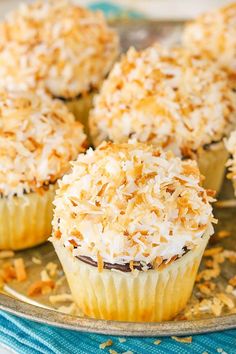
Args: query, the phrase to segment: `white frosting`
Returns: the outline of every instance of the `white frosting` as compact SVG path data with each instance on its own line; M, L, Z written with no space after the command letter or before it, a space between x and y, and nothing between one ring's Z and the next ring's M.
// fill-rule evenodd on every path
M119 51L119 43L117 34L108 27L102 14L84 9L67 0L47 1L40 0L29 4L24 4L8 15L6 19L0 25L0 87L12 90L22 90L42 88L57 97L73 98L80 94L84 94L93 88L97 88L110 69Z
M84 151L84 145L86 138L81 124L75 121L74 116L70 113L65 105L59 101L51 99L44 95L40 96L29 93L11 92L0 92L0 194L6 196L21 195L25 192L38 191L44 186L50 183L54 183L67 172L70 167L70 161L76 158L79 152Z
M72 172L60 181L55 201L55 209L53 223L53 237L60 238L60 243L71 250L74 256L86 256L96 260L100 258L105 262L122 264L132 261L141 261L146 263L153 263L159 257L164 260L169 260L175 256L181 256L184 252L184 247L192 248L198 244L204 234L214 232L210 222L214 221L210 202L214 201L200 185L200 174L195 162L190 160L183 161L169 152L166 153L151 146L130 141L129 144L115 144L103 143L94 151L90 148L86 154L80 154L77 161L73 163Z
M95 98L94 107L90 114L90 123L91 133L95 146L105 139L117 142L125 142L131 136L142 142L149 142L188 156L189 150L194 151L206 144L220 140L229 133L235 120L236 94L230 89L226 73L219 69L218 65L207 57L195 55L182 48L167 49L154 45L141 52L131 48L121 61L115 65L108 78L103 84L100 94Z

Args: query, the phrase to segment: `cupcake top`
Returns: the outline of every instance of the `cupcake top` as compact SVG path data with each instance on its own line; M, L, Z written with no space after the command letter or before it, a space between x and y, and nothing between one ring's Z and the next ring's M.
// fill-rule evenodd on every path
M207 51L224 66L230 69L234 73L236 73L236 2L224 7L202 15L192 22L187 25L184 32L183 39L184 44L192 50L203 51Z
M236 180L236 131L232 132L229 138L225 143L227 149L232 156L230 160L227 162L227 166L229 167L230 172L228 173L228 177L233 180Z
M25 193L34 192L41 192L51 183L53 183L65 173L70 167L69 161L75 159L80 151L84 151L83 145L86 139L82 125L74 120L74 116L70 113L65 105L57 100L52 100L45 96L38 96L28 93L24 93L0 92L0 196L8 197L16 195L21 196Z
M236 106L235 93L229 88L227 75L209 57L192 54L185 49L181 48L166 49L156 45L138 53L132 47L119 63L115 64L108 78L104 83L100 93L95 99L95 106L90 115L90 126L94 144L97 145L105 139L117 142L124 142L133 137L142 142L148 142L170 148L177 153L188 156L190 150L195 151L206 144L220 140L230 132L234 115L233 111Z
M16 10L8 15L6 19L0 25L0 86L12 90L26 90L41 87L56 97L72 98L96 88L109 70L118 53L118 35L108 27L103 16L100 12L93 12L75 5L72 1L62 0L52 0L46 1L40 0L30 4L23 4Z
M132 141L122 144L103 143L94 151L90 148L86 154L80 154L77 161L73 163L72 173L65 176L60 182L55 201L54 226L53 237L58 238L72 253L76 257L85 256L101 265L101 261L113 264L126 264L130 262L140 262L144 266L159 264L164 260L170 261L174 257L179 257L198 244L205 233L211 234L213 217L210 203L214 199L200 185L200 174L195 161L181 159L173 156L173 152L164 152L149 145Z

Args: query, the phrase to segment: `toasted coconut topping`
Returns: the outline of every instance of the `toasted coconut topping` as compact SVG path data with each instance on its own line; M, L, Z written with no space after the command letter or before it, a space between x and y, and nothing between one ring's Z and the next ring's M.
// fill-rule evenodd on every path
M207 57L195 55L182 48L165 49L155 45L141 52L131 48L121 61L115 65L108 78L104 83L100 93L95 100L95 106L90 116L90 124L92 136L96 145L105 139L120 143L127 141L129 137L133 137L142 142L149 142L153 144L159 144L164 148L171 149L185 156L191 155L191 151L196 150L206 144L219 140L230 131L234 116L233 111L236 106L236 96L228 86L228 79L226 73L219 69L217 65Z
M118 35L108 27L103 16L100 12L93 12L75 5L72 1L59 0L44 1L40 0L30 4L23 4L16 10L8 15L0 25L0 86L12 90L25 90L40 87L49 91L53 96L69 98L87 92L94 87L98 87L101 81L109 71L118 53Z
M59 189L54 203L56 207L53 221L54 235L59 228L61 235L60 241L71 251L74 256L87 256L102 264L102 260L106 262L121 264L137 261L144 265L150 263L154 264L156 259L170 260L174 257L183 255L187 249L192 249L198 244L205 233L212 234L213 230L211 223L213 221L212 208L210 204L213 200L200 185L200 174L195 161L187 160L183 161L169 152L164 152L149 145L130 141L129 144L121 144L103 143L94 151L90 148L86 154L80 154L77 161L73 163L73 168L71 174L65 176L59 183Z
M236 25L235 27L236 19L236 1L222 8L203 14L194 21L187 25L184 32L183 39L185 46L195 51L206 51L214 58L218 60L225 67L235 74L236 72Z
M67 172L70 166L69 162L77 157L78 153L84 150L83 145L86 138L81 124L75 121L74 116L70 113L65 105L59 101L50 99L46 96L35 95L31 93L7 92L0 92L0 194L4 196L22 195L34 191L42 192L42 187L46 187L49 183L53 183Z
M231 158L228 160L227 165L229 168L229 172L227 176L229 178L233 181L236 182L236 130L233 132L232 132L228 140L225 141L226 148L227 148L231 155ZM236 193L236 188L235 190L235 195Z

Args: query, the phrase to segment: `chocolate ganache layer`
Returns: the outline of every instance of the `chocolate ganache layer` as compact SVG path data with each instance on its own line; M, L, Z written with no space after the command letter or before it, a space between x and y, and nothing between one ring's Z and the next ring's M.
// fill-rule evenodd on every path
M135 261L131 267L130 263L119 264L115 263L114 264L107 262L103 262L103 269L112 270L112 269L117 270L124 272L131 272L134 270L142 271L153 270L154 266L150 263L139 262ZM85 256L76 256L76 258L85 263L95 267L98 267L98 263L89 257ZM182 256L186 254L189 250L185 247L183 249L184 252ZM168 264L167 260L163 260L163 261L159 266L163 264ZM178 258L177 256L176 259Z
M124 272L131 272L132 270L130 267L130 263L119 264L115 263L113 264L106 262L104 262L103 265L103 269L112 270L112 269L117 270ZM146 264L145 265L140 262L134 262L132 269L135 270L135 269L141 271L153 269L153 267L150 263ZM77 258L81 261L95 267L98 267L98 263L89 257L85 256L79 256L75 257Z

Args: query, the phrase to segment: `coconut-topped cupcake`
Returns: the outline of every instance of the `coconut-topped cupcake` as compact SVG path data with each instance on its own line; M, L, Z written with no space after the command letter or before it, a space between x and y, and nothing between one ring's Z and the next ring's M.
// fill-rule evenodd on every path
M0 93L0 147L1 151L0 158L0 193L5 197L13 196L15 195L20 196L25 193L35 192L51 183L54 183L68 171L70 161L76 158L79 152L83 151L86 138L82 126L79 122L75 122L73 115L69 112L65 105L58 101L53 101L45 97L41 97L24 93Z
M40 224L38 231L33 228L31 222L37 223L35 217L42 218L39 222L44 223L45 219L51 218L52 212L52 201L56 182L70 169L70 161L76 158L79 152L84 151L85 136L82 125L74 120L74 116L70 113L65 105L59 101L49 99L48 97L25 93L0 92L0 196L0 225L0 248L23 248L22 242L10 244L10 233L14 239L19 233L22 237L23 243L28 241L26 235L28 230L29 243L42 240L39 235L42 231ZM27 214L23 204L28 207L34 215ZM50 230L47 235L41 235L44 239L50 235ZM34 230L39 238L34 240ZM47 225L47 229L50 229L50 219ZM14 216L18 220L21 226L14 220ZM22 219L24 214L26 220ZM31 202L32 197L35 201Z
M43 1L39 0L31 4L24 4L8 15L0 25L0 86L12 90L22 90L42 88L48 92L54 97L60 97L66 100L72 100L81 96L87 97L93 90L98 88L110 69L118 53L118 35L108 27L103 16L100 12L93 12L75 5L72 1L63 0L55 1Z
M212 224L214 220L210 203L213 199L200 185L200 174L195 161L189 160L182 161L170 152L165 152L145 144L130 141L129 144L102 143L94 152L91 148L85 155L81 154L73 166L72 172L59 183L59 189L54 203L56 207L53 222L53 242L66 273L75 298L86 314L97 317L132 320L141 320L145 310L156 301L163 301L152 288L157 289L157 278L163 280L162 285L166 292L170 291L164 280L168 273L170 278L172 268L181 275L181 282L188 275L186 294L186 301L170 310L169 314L165 313L165 303L162 315L158 309L161 305L148 311L145 320L167 319L173 316L187 300L191 292L198 265L207 241L213 231ZM151 303L147 303L148 296L137 313L130 312L125 314L114 304L116 294L124 292L131 304L125 305L131 308L142 281L154 281L151 288L147 287L143 292L150 292ZM109 306L96 315L96 306L86 292L96 286L99 290L95 292L99 303L106 296L111 298ZM117 288L110 284L108 279L117 284ZM121 278L128 284L119 283ZM94 278L94 284L87 284ZM73 276L81 280L76 282ZM139 285L135 285L135 281L140 281ZM137 286L136 290L129 286ZM107 315L108 312L114 315Z
M226 74L208 57L193 54L182 48L166 49L157 45L140 52L132 48L128 52L114 67L108 78L104 83L100 94L96 96L94 108L90 116L90 123L95 146L106 139L118 142L127 141L130 137L134 137L140 141L156 144L171 148L185 156L189 154L189 150L196 151L203 146L220 140L229 133L234 118L235 96L229 88Z
M236 131L235 131L233 132L232 132L229 138L225 143L228 150L231 156L232 157L228 160L227 165L229 168L228 179L229 177L232 181L234 187L235 195L236 193Z
M123 142L133 137L140 141L159 145L168 149L172 149L175 153L185 157L199 157L203 149L213 148L225 152L222 141L223 137L228 135L235 119L236 95L229 87L227 75L207 56L195 55L182 48L167 49L156 45L138 53L134 48L131 48L121 61L115 65L108 78L103 84L100 95L96 96L94 107L90 115L90 125L92 138L95 146L104 140L110 140L116 142ZM204 167L199 169L204 174ZM222 155L223 161L227 158Z
M184 32L183 39L184 44L192 50L197 51L208 51L210 55L211 55L233 74L236 75L236 2L229 4L224 7L204 14L200 16L195 20L187 25Z

